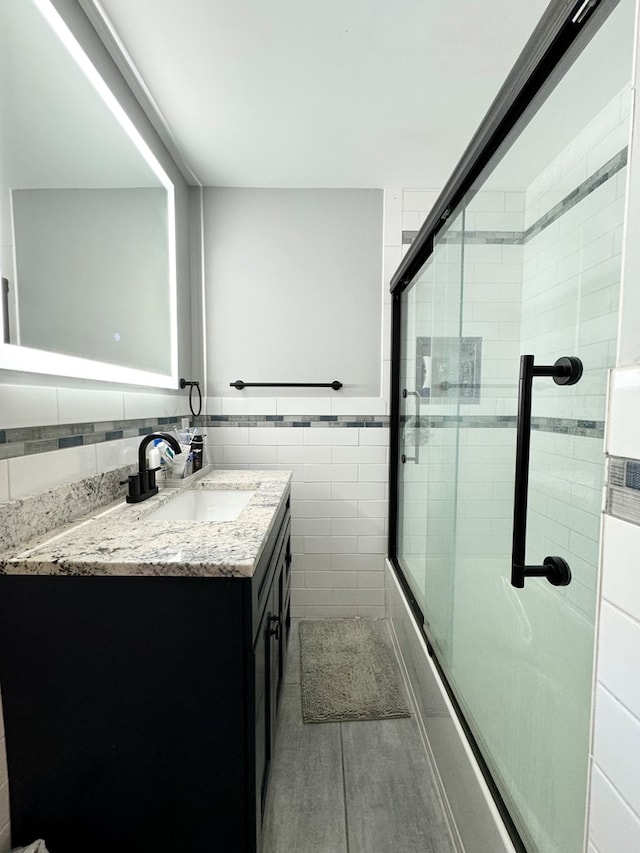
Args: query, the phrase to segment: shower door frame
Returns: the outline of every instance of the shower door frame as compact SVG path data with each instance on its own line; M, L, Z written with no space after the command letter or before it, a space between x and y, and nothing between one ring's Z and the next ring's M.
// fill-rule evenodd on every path
M392 298L391 359L391 377L388 556L396 577L426 642L427 648L512 842L518 853L527 853L526 849L439 661L424 621L424 615L397 559L400 455L402 296L432 254L436 236L523 115L536 96L545 89L552 89L617 5L620 0L552 0L486 115L390 282Z

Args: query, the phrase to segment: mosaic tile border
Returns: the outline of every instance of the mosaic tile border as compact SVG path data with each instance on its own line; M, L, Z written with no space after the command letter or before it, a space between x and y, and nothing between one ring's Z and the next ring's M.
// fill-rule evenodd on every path
M558 219L608 180L613 177L627 165L628 155L627 147L624 147L606 163L579 185L570 193L525 230L523 235L525 243L534 237Z
M255 427L298 428L388 428L390 423L389 416L373 415L208 415L205 420L206 427L240 427L244 426Z
M167 430L180 426L182 418L189 415L185 413L181 415L146 419L134 419L100 422L89 422L69 424L0 429L0 460L117 440L125 438L133 438L157 431Z
M188 413L176 416L145 419L133 419L103 422L95 422L0 429L0 460L141 436L157 431L165 431L180 427L182 418L188 418ZM211 415L198 418L198 425L203 429L226 427L349 428L389 428L389 416L359 415L302 415Z
M614 517L640 526L640 460L616 457L608 457L608 473L605 506L605 512Z
M434 415L430 414L420 416L418 425L420 429L442 429L459 427L473 429L515 429L517 424L517 417L513 415ZM604 436L604 421L597 421L544 417L532 417L531 427L534 431L592 438L602 440ZM408 428L416 428L416 418L412 414L401 417L401 423Z
M608 180L613 177L627 165L629 150L625 147L615 155L524 231L451 231L441 236L440 242L450 244L473 244L524 245L540 233ZM418 230L407 230L402 232L402 245L410 245L416 238Z

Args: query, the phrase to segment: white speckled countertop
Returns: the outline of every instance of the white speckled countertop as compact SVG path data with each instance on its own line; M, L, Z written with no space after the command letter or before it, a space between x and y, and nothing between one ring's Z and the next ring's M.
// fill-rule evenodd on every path
M234 521L200 521L152 520L147 518L156 508L183 493L183 489L163 488L158 495L138 504L128 504L122 499L64 528L62 532L53 531L19 553L0 555L0 574L150 576L251 577L275 520L278 508L287 492L291 478L290 471L226 470L206 474L194 483L193 489L248 489L256 492Z

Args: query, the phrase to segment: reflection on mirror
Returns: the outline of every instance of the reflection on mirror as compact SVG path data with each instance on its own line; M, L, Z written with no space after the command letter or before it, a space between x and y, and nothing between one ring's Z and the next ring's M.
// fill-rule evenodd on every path
M174 185L48 0L1 0L0 11L0 263L3 284L0 293L0 368L172 387L177 385Z

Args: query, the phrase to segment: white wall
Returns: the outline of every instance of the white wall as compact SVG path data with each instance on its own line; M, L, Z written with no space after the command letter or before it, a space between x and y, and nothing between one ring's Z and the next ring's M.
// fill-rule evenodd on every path
M383 278L383 198L382 191L338 190L248 190L208 188L204 200L204 238L208 383L207 414L230 419L207 424L207 454L217 467L286 468L292 470L292 614L305 617L384 616L384 557L386 553L388 469L388 360L381 370L382 355L389 353L389 303ZM248 381L344 382L342 391L295 389L229 389L229 381L241 378ZM314 419L339 417L341 424ZM287 418L279 424L263 420L276 417ZM385 426L365 426L365 421L381 423ZM388 276L396 268L387 260Z
M380 281L382 257L382 190L323 190L206 188L204 198L208 395L229 395L229 383L237 379L258 382L343 382L342 396L380 396Z

